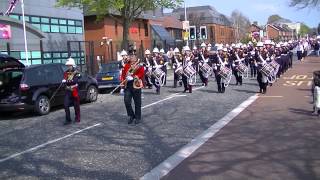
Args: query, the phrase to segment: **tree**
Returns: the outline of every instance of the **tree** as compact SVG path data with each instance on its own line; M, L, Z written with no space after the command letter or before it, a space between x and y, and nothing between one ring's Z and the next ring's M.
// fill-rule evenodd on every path
M271 24L281 19L282 19L282 17L278 15L272 15L270 16L269 17L267 23L270 24Z
M247 35L248 31L248 29L250 29L251 24L249 19L245 16L239 11L238 10L234 10L231 15L231 20L235 29L236 40L239 41L248 37Z
M301 25L300 32L298 33L300 36L304 36L310 33L311 30L310 27L309 27L306 25L302 23Z
M97 20L103 20L106 15L119 15L121 23L123 27L123 35L122 48L126 49L128 48L129 34L129 29L133 21L141 15L143 11L154 10L158 8L175 8L181 4L183 0L57 0L57 6L64 7L78 7L82 9L87 13L97 15Z
M296 7L300 9L307 8L305 7L315 8L320 7L320 1L318 0L291 0L289 5L292 7Z

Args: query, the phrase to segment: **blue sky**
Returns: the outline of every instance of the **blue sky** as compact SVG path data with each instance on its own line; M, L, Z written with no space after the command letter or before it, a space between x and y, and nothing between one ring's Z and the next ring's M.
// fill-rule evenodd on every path
M185 0L187 6L191 6L210 5L214 7L218 11L228 16L230 16L233 10L237 9L250 19L251 22L258 21L258 24L261 25L266 24L268 17L273 14L277 14L292 21L297 22L302 22L306 23L310 27L317 27L320 22L320 8L312 9L308 8L301 10L297 10L297 8L289 7L289 0Z

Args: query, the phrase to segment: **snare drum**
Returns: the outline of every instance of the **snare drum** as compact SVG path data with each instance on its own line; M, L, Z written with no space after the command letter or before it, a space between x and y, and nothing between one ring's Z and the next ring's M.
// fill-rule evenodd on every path
M230 75L231 77L232 74L232 70L229 68L225 66L224 66L220 68L219 75L224 79L228 79Z

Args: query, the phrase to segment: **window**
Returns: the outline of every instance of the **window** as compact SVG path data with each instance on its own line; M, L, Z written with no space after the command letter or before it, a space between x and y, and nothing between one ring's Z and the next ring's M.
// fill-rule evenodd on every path
M12 14L10 15L9 16L9 17L15 19L19 20L19 15L16 15Z
M73 20L68 20L68 25L75 25L75 21Z
M40 24L36 24L32 23L32 25L39 29L41 29L41 25Z
M59 22L61 25L66 25L67 23L68 22L64 19L60 19Z
M76 27L76 33L78 34L82 34L83 32L82 27Z
M16 51L12 51L10 52L10 56L11 56L17 59L21 59L20 56L20 52Z
M68 31L67 30L67 26L59 26L60 32L63 33L67 33Z
M59 30L59 26L57 25L51 25L51 32L55 32L56 33L61 32Z
M78 26L82 26L82 21L75 21L75 25Z
M31 65L32 63L33 65L36 64L42 64L40 59L32 59L31 61Z
M31 17L31 21L37 23L41 22L40 21L40 18L38 17Z
M20 54L21 59L26 59L26 56L24 51L21 51ZM31 59L31 54L28 50L27 55L28 53L28 59Z
M41 23L49 23L49 18L43 18L42 16L41 21Z
M29 16L25 16L25 20L26 22L30 22L30 17ZM21 15L21 19L22 21L22 17Z
M32 51L31 53L31 57L34 59L41 58L41 52L39 51Z
M45 52L47 53L43 53L43 57L46 58L44 59L51 58L51 53Z
M59 23L58 19L52 18L51 19L51 24L58 24Z
M68 58L68 53L62 53L61 56L63 58Z
M61 56L61 54L59 53L55 53L57 52L53 53L53 58L60 58Z
M74 26L68 26L68 33L75 33L76 31Z
M144 23L144 29L146 38L148 35L148 24L146 23Z
M41 27L41 31L46 32L50 32L50 25L42 24Z

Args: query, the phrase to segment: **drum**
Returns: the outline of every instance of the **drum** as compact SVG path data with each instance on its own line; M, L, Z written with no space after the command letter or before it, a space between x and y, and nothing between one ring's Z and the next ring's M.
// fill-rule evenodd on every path
M270 65L267 63L265 63L260 70L260 72L261 72L266 76L268 77L272 75L274 70L274 68Z
M164 84L165 74L164 70L163 72L160 68L155 69L152 73L152 76L156 79L156 83L160 85L161 86L165 85Z
M245 74L248 70L248 68L245 64L241 63L237 66L236 65L236 70L240 72L241 74Z
M280 65L274 60L270 62L270 67L271 65L274 69L278 69Z
M225 66L224 66L220 68L219 75L224 79L228 79L232 74L232 70L229 68Z
M192 65L190 65L184 68L184 75L188 76L186 77L189 78L190 78L196 74L196 70L194 69Z
M211 67L206 63L204 63L201 67L200 65L200 70L207 79L210 75L211 75L213 71L212 67Z
M180 65L175 71L176 74L180 76L183 74L183 67Z

